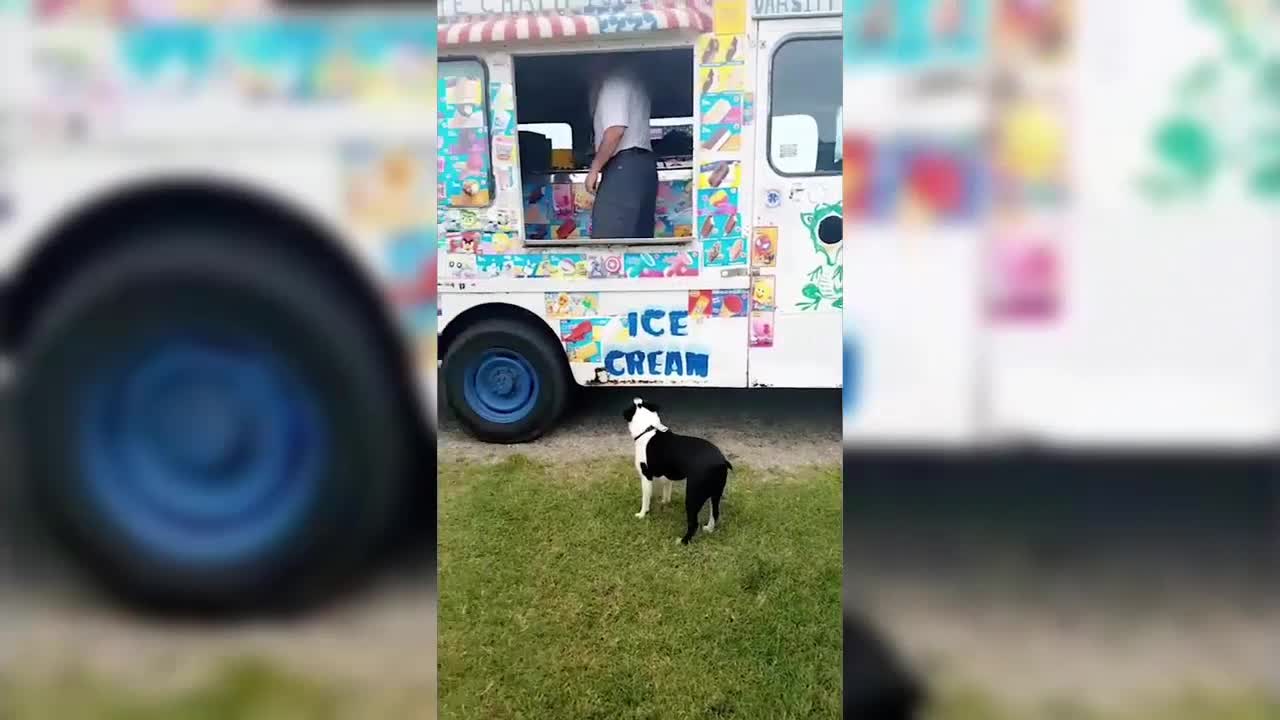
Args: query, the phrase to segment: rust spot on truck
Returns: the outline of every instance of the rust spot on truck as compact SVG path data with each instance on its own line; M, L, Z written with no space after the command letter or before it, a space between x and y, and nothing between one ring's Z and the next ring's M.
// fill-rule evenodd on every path
M630 377L611 380L607 370L601 366L594 370L594 378L584 384L589 387L608 386L624 387L629 386L662 386L673 387L672 383L662 380L647 379Z

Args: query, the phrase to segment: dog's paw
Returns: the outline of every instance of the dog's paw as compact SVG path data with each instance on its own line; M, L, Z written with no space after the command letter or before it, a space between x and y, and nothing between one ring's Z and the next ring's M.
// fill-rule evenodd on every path
M637 518L644 518L648 515L643 511L639 512L634 515Z
M685 540L683 536L680 536L676 538L676 544L681 545L687 545L688 541Z
M708 524L703 526L704 531L709 533L714 532L716 526L712 524Z

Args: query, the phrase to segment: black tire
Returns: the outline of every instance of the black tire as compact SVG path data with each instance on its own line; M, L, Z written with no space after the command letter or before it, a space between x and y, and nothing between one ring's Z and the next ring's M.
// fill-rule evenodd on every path
M401 385L388 369L375 332L349 299L342 285L295 253L283 251L262 236L266 228L198 219L130 229L119 248L78 271L38 316L19 357L18 430L23 436L32 498L85 566L127 601L192 610L297 609L327 599L356 576L392 525L403 490L409 453ZM281 495L299 498L261 544L219 557L180 555L181 542L165 545L126 522L120 507L150 508L151 504L103 501L107 475L116 486L146 484L133 474L116 469L104 474L91 458L130 456L119 436L103 442L96 424L84 420L103 378L179 335L209 339L215 349L233 341L264 355L301 399L307 421L267 434L262 404L240 403L229 421L236 432L170 432L169 437L231 437L220 466L239 468L262 460L274 438L286 463L257 474L268 489L239 506L242 513L274 507ZM174 528L196 527L191 514L206 511L203 497L188 496ZM268 386L238 378L233 394L242 401ZM206 528L192 532L192 547L216 547L210 519ZM306 472L273 474L297 455L311 459ZM163 421L147 422L140 442L151 440L151 426L165 428ZM152 472L150 488L175 493ZM172 505L163 505L166 520L179 515ZM287 476L295 479L292 491L281 490ZM146 452L170 449L158 443ZM107 451L81 452L92 445Z
M444 391L448 404L461 423L472 435L485 442L511 444L527 442L538 438L554 427L565 411L573 382L569 376L564 348L549 339L548 333L519 320L501 318L479 322L460 333L451 344L443 363ZM488 418L468 400L468 373L486 354L492 352L513 353L524 359L536 378L538 389L527 413L507 421L496 420L491 414Z

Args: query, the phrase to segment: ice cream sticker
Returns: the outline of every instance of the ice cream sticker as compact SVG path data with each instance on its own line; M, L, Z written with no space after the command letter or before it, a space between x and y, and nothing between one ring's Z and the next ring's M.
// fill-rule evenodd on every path
M1066 150L1066 130L1063 123L1064 113L1060 107L1031 99L1024 99L1011 104L1000 119L997 132L997 151L996 164L998 191L1002 203L1014 202L1032 205L1056 205L1066 200L1067 193Z
M749 298L746 290L695 290L689 292L688 312L691 319L746 317L749 311Z
M1045 322L1054 320L1061 307L1061 264L1059 256L1059 244L1049 233L1026 230L1000 232L993 240L989 257L991 286L988 293L988 311L991 318L998 322Z
M845 57L857 61L872 61L896 63L914 63L940 59L971 59L983 51L987 3L973 0L845 0ZM1022 4L1043 5L1045 0L1029 0Z
M937 222L975 222L979 213L983 179L981 149L977 143L965 141L946 142L909 138L891 144L876 152L878 167L874 169L879 187L871 186L869 199L855 195L854 208L870 203L872 217L916 224L931 224ZM868 189L858 183L859 171L855 169L854 193L862 193Z
M739 188L741 183L741 163L737 160L718 160L716 161L702 163L699 172L699 182L698 186L700 190L727 188Z
M576 293L572 292L548 292L545 296L546 313L548 317L571 318L594 316L599 315L599 293L591 292Z
M699 145L703 151L716 153L720 152L731 153L738 153L741 149L741 140L742 128L741 124L715 125L708 125L704 124L700 126Z
M730 215L720 214L707 214L699 217L698 237L705 239L737 237L742 231L740 215L735 213Z
M360 228L377 233L401 231L434 222L427 214L433 206L430 193L434 191L430 184L431 153L417 148L403 147L386 149L363 145L355 145L347 148L343 155L345 174L345 189L348 217Z
M743 102L742 93L704 94L700 99L701 124L706 125L741 125L743 121Z
M748 258L745 239L740 236L726 238L704 239L702 243L703 251L703 263L705 267L724 267L747 264Z
M749 348L765 348L772 347L774 343L774 311L762 312L751 311L750 315L749 338Z
M751 312L764 311L771 312L775 310L775 278L771 276L757 276L752 278L751 289Z
M698 197L698 210L699 216L704 218L713 215L729 216L738 214L738 189L732 187L724 188L699 190Z
M778 228L774 226L755 228L751 247L751 267L775 267L778 249Z
M699 272L699 256L698 252L676 251L677 252L627 253L624 257L624 273L627 278L680 277L698 276Z
M698 78L699 82L698 89L699 97L715 94L730 93L740 93L744 90L745 82L744 66L738 65L724 65L726 66L706 67L701 69Z
M995 23L996 44L1001 54L1010 59L1033 59L1043 62L1058 62L1069 52L1070 25L1075 0L1006 0L997 4Z
M601 345L607 326L612 321L608 318L591 318L589 319L577 319L561 320L560 325L561 338L571 363L586 363L599 362L601 358Z

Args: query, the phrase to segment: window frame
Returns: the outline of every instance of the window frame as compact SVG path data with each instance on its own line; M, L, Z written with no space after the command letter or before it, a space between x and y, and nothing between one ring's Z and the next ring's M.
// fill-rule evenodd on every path
M488 66L481 56L461 55L438 57L437 62L437 76L442 77L441 68L449 63L461 63L472 62L480 67L482 79L482 102L487 155L486 172L486 180L488 184L488 203L481 205L454 205L446 200L442 206L451 209L488 209L494 207L497 201L496 175L494 171L492 119L489 88L491 79ZM439 132L440 123L438 118L436 131Z
M772 150L772 121L775 115L774 91L777 75L774 71L776 63L776 57L789 43L822 40L834 41L839 44L843 53L843 35L826 32L809 32L807 33L798 33L785 36L775 45L769 56L768 113L765 119L767 124L765 136L765 161L771 172L782 178L801 178L834 177L842 176L842 169L804 173L781 172L773 163ZM842 138L838 136L835 141L838 146ZM843 65L839 76L843 79Z
M544 126L553 125L563 125L569 129L569 138L570 144L568 149L573 151L575 138L573 128L571 124L565 121L558 121L550 123L527 123L523 124L517 123L517 132L528 131L526 126L535 125L540 125ZM544 134L544 136L551 140L550 136ZM553 150L562 148L555 148L553 142Z

